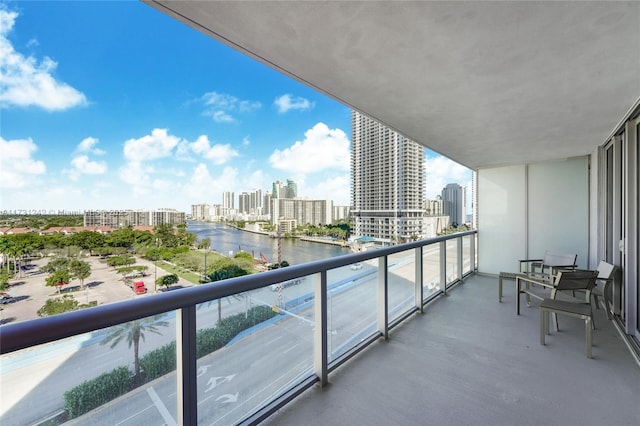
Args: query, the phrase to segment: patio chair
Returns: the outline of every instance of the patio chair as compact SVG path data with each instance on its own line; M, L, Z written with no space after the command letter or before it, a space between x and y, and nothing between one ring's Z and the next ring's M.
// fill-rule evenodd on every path
M549 277L555 274L558 269L575 269L577 266L577 254L561 253L553 252L546 250L542 259L528 259L520 260L520 272Z
M551 282L558 269L575 269L577 265L577 254L554 253L546 250L543 259L527 259L519 260L519 272L500 272L498 278L498 301L501 302L503 293L503 280L516 280L516 277L520 275L534 276Z
M608 321L612 319L609 295L610 293L610 287L614 280L615 274L617 270L616 266L604 261L600 261L597 269L598 273L596 283L591 292L591 297L597 309L599 309L599 297L602 297L604 304Z
M592 339L593 317L592 309L590 298L591 291L595 285L598 274L598 271L584 270L574 270L570 271L559 271L556 279L554 283L554 288L551 293L551 298L544 298L540 305L540 344L545 346L545 335L549 333L549 313L563 315L578 318L585 321L585 344L586 354L588 358L592 358ZM586 293L585 301L579 302L561 300L555 300L558 291L564 290L577 291L582 291ZM556 331L558 330L556 320Z

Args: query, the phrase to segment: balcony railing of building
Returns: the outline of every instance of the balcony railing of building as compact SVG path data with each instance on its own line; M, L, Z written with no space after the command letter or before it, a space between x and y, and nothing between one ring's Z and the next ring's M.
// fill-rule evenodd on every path
M476 230L362 252L121 302L30 321L5 325L0 328L1 376L3 390L0 420L3 424L35 424L51 418L75 418L78 424L254 424L260 422L314 384L326 385L330 373L379 338L387 338L391 329L416 312L422 312L426 302L446 293L448 288L476 270Z

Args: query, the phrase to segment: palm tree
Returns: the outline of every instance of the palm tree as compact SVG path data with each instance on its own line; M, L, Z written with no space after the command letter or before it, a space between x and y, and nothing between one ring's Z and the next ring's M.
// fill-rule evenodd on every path
M111 342L110 348L113 348L120 343L123 339L127 341L129 349L133 344L134 352L134 364L135 376L134 381L136 385L142 383L139 359L139 349L140 339L145 340L145 332L151 332L160 335L159 327L167 327L169 323L160 319L166 314L160 314L153 316L144 318L121 324L111 327L109 335L101 342L101 346Z

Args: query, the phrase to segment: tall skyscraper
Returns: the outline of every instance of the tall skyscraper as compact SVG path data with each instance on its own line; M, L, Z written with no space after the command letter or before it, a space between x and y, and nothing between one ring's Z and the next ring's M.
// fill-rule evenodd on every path
M352 208L351 214L354 219L355 237L368 236L390 243L402 242L423 236L424 198L424 150L422 146L372 119L353 110L352 115Z
M442 191L442 198L444 214L449 216L451 225L456 226L466 223L466 189L458 184L452 183L447 185Z
M270 191L266 191L263 197L263 214L265 215L269 215L271 214L271 210L272 196Z
M281 181L277 180L273 182L272 187L272 198L276 199L277 198L286 198L286 184L283 184Z
M272 198L276 199L287 198L291 199L297 197L297 185L292 179L288 179L286 184L278 180L274 181L272 185Z
M258 215L262 214L262 189L254 189L249 195L250 199L249 204L249 213L254 215Z
M222 201L222 208L225 209L233 209L235 208L234 199L234 192L230 191L225 191L223 192Z
M286 191L286 195L285 198L296 198L297 196L297 185L293 180L289 179L287 179Z
M248 193L247 192L243 192L239 195L238 212L241 213L246 213L246 214L250 213L249 208L250 210L250 197Z

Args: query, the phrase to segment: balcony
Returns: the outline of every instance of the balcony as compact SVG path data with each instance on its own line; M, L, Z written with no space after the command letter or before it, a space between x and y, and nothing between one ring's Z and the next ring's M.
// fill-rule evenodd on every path
M547 336L546 347L539 344L539 312L535 302L518 317L515 313L514 288L509 284L507 298L498 304L495 277L472 276L449 292L426 306L424 314L412 316L391 332L388 340L380 339L348 363L331 374L328 387L311 389L267 420L266 425L388 425L392 424L475 425L636 425L639 419L640 369L628 350L612 322L607 321L602 310L596 311L594 338L594 359L587 359L584 352L584 321L560 318L560 332Z
M636 398L640 388L640 370L613 325L600 310L596 319L594 359L584 357L582 325L562 319L562 332L549 338L547 347L538 344L538 310L533 306L516 317L513 293L507 288L503 303L498 303L496 277L476 276L476 232L469 232L336 258L71 313L1 327L2 424L39 424L60 419L78 409L74 424L314 424L420 424L427 420L435 424L518 424L529 423L590 424L632 424L639 414ZM124 390L86 412L64 394L84 393L83 402L107 393L107 386L91 380L124 364L126 373L117 380L144 381L143 385ZM116 342L117 333L131 329L137 319L147 337L139 342L141 376L127 377L135 372L131 346ZM221 322L238 323L259 314L263 316L216 347Z

